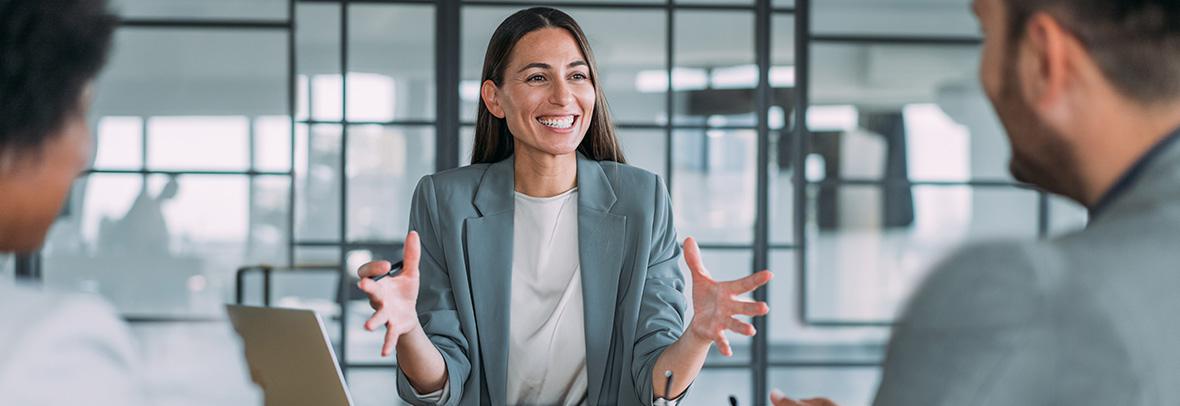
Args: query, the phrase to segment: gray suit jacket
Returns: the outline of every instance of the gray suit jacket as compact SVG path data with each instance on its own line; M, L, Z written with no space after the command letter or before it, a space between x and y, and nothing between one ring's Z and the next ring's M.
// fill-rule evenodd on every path
M964 250L946 261L921 287L894 331L876 404L881 405L1180 405L1180 324L1175 317L1180 315L1180 175L1180 144L1174 143L1146 164L1139 178L1084 230L1048 241L991 243Z
M577 163L579 256L583 286L589 404L651 404L651 371L658 356L684 332L685 283L677 261L681 254L674 229L669 197L661 180L655 174L622 164L592 161L579 154ZM450 405L501 405L506 403L514 201L514 160L510 158L495 164L477 164L424 177L419 183L412 202L410 228L420 233L422 247L421 274L418 314L425 331L442 353L448 369ZM404 373L398 370L399 395L413 404L427 404L416 397Z

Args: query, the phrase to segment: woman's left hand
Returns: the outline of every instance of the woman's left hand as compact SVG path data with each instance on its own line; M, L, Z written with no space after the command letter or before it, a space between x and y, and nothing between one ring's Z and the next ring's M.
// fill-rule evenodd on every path
M684 243L685 259L692 273L693 290L692 294L694 315L687 332L705 341L711 341L717 344L722 355L732 357L732 350L723 331L728 330L747 336L756 335L756 329L751 324L735 319L736 315L759 316L767 314L769 310L767 303L744 300L736 297L754 290L770 281L774 275L766 270L733 281L715 281L701 261L699 248L694 238L687 238Z

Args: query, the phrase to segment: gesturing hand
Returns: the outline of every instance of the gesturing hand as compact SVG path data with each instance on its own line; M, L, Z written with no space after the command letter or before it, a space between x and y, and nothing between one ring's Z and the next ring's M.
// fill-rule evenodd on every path
M722 355L731 356L733 352L723 331L728 330L747 336L753 336L757 332L752 325L734 318L736 315L759 316L767 314L769 310L767 303L743 300L736 297L754 290L770 281L774 274L765 270L737 280L719 282L712 279L710 274L701 261L699 248L694 238L687 238L684 243L684 249L686 261L692 273L693 290L692 294L694 315L689 327L689 332L703 339L717 344Z
M787 396L777 390L772 390L770 394L770 399L773 405L774 406L839 406L831 400L824 398L819 398L799 400L797 401L787 397Z
M376 311L372 317L365 322L364 327L371 332L379 326L385 325L387 329L381 353L383 357L389 355L396 346L399 338L405 334L421 328L416 311L416 304L419 287L419 269L420 247L418 233L411 231L406 239L404 249L404 263L402 273L395 277L387 277L377 282L368 278L387 273L391 268L391 263L387 261L376 261L367 263L359 268L358 273L360 280L358 284L359 288L368 295L371 307Z

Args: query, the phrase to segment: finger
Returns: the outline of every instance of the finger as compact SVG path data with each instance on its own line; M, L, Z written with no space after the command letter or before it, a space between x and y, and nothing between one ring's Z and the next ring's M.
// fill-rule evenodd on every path
M727 322L726 328L731 331L740 334L747 336L754 336L756 333L756 328L752 325L748 323L732 318L730 318Z
M731 346L727 338L722 334L719 338L714 341L718 344L718 348L721 354L726 357L730 357L733 355Z
M421 249L420 246L420 237L416 231L410 231L406 239L403 252L403 265L405 277L417 277L419 270Z
M684 250L685 260L691 271L695 274L699 274L707 277L711 276L705 267L701 259L699 247L694 238L690 237L684 241Z
M770 393L770 400L774 406L801 406L796 402L789 398L779 390L773 389Z
M765 270L734 281L727 282L723 284L732 294L740 294L752 291L767 283L773 278L773 274L770 272Z
M732 302L732 311L736 314L751 316L761 316L767 314L769 311L769 306L764 302L755 302L736 300Z
M826 398L815 398L802 401L802 405L807 406L839 406L832 401Z
M394 326L392 322L387 322L386 325L387 329L383 346L381 352L381 357L386 357L390 355L397 344L398 338L397 334L395 333Z
M375 309L380 308L382 301L380 297L379 286L378 282L374 282L373 280L366 278L362 278L358 284L358 288L369 296L371 306Z
M375 312L364 324L364 328L368 331L373 331L379 326L385 324L388 320L384 313L380 312Z
M380 260L382 261L374 261L364 264L359 268L357 273L359 278L364 279L373 277L387 273L391 268L392 264L388 261Z

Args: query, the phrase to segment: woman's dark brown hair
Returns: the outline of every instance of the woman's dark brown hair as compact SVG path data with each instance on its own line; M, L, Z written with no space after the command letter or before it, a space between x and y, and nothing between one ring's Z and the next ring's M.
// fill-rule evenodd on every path
M491 80L498 87L503 85L505 71L514 46L527 34L545 28L561 28L571 33L585 58L590 70L590 78L595 87L596 100L588 131L577 150L590 159L601 161L625 162L614 128L605 97L599 84L597 64L585 35L575 20L564 12L548 7L535 7L517 12L505 19L495 31L488 45L482 72L481 83ZM472 163L494 163L510 157L514 151L514 141L505 119L496 117L490 113L482 99L478 107Z

